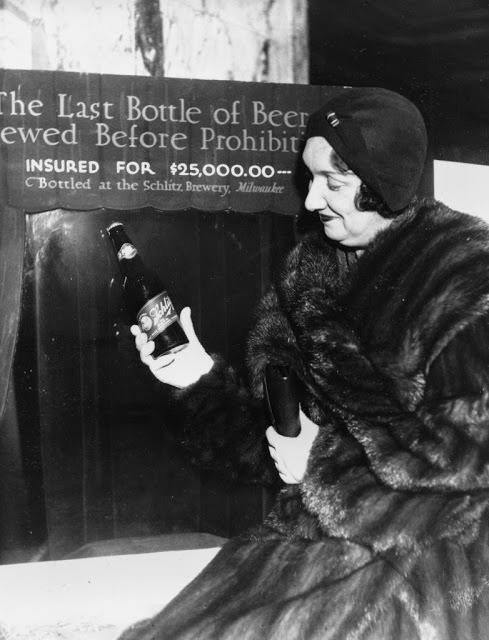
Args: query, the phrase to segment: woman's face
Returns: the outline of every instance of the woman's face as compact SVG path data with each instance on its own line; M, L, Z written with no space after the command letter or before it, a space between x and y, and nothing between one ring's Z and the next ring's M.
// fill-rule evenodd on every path
M361 184L361 179L352 172L342 173L332 163L332 146L323 138L318 136L307 139L303 155L303 160L310 173L309 191L305 201L305 206L308 211L317 212L323 225L325 236L347 247L363 248L368 245L377 233L388 226L393 220L382 217L377 211L363 211L356 209L355 198Z

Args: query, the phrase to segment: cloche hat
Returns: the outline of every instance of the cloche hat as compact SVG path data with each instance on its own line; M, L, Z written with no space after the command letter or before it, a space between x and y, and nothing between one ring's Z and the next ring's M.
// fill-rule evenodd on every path
M391 210L395 212L407 206L418 188L426 159L427 145L427 135L424 120L418 108L409 100L400 94L383 88L367 87L344 87L334 91L332 95L322 107L310 116L306 131L306 139L315 136L324 137L354 173L358 175L368 186L380 196Z

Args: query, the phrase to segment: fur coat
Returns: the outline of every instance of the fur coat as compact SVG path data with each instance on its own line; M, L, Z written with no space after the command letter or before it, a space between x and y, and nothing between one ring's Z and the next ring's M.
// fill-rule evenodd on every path
M180 415L179 438L199 465L220 469L231 477L273 483L277 477L264 443L265 420L262 408L262 372L267 362L293 365L303 385L302 408L320 428L312 449L303 483L282 488L275 505L262 526L229 541L205 570L155 618L126 633L128 638L219 640L483 640L489 635L489 287L489 228L480 220L455 212L435 201L424 201L395 219L373 242L350 270L321 232L306 236L289 255L273 287L259 305L249 344L250 389L243 387L223 362L189 389L177 393Z

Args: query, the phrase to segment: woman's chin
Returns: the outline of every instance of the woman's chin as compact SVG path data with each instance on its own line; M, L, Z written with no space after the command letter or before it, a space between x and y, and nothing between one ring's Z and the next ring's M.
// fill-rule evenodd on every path
M332 240L341 243L345 238L344 230L338 229L336 224L329 222L323 224L323 229L324 233L328 238Z

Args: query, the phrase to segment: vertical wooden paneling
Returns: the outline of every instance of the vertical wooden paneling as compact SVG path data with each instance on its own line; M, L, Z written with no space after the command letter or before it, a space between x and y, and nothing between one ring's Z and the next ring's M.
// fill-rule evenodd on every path
M198 230L200 265L198 314L200 331L198 335L207 351L214 354L219 354L227 358L229 352L228 307L226 280L226 238L224 224L226 214L210 212L199 212ZM200 477L201 483L200 517L199 530L228 536L229 524L229 488L212 473L202 473Z
M226 257L224 223L225 213L198 212L198 232L200 264L198 314L200 329L199 336L206 349L210 352L218 352L226 356L228 352L228 317L226 311L227 302L226 279Z
M144 535L180 531L194 531L198 529L200 505L200 486L197 473L190 466L183 453L177 449L165 427L168 416L167 389L156 381L140 361L126 327L120 326L117 341L119 364L118 381L111 392L112 404L109 414L112 426L112 441L115 448L112 455L115 532L117 536ZM179 308L187 304L198 309L198 289L199 265L197 235L195 231L197 220L193 212L165 213L148 210L143 212L119 212L117 218L126 224L126 228L148 266L158 272L167 287L174 302ZM110 262L114 270L115 257Z
M239 214L226 217L224 229L226 260L226 308L228 320L229 347L227 356L229 361L239 366L243 361L245 340L250 327L253 310L260 296L261 287L260 266L261 260L259 226L257 215L252 215Z
M35 326L36 311L35 296L35 285L33 256L31 250L27 246L24 257L24 274L22 290L21 315L14 364L13 377L16 398L22 398L17 404L17 426L20 443L23 479L26 491L25 514L25 528L18 544L24 548L25 557L33 556L33 549L42 548L47 538L44 481L42 468L39 405L39 391L37 361L37 338ZM25 240L31 239L29 217Z
M28 544L28 538L25 534L27 523L27 492L22 467L21 447L19 435L14 387L10 384L4 413L0 420L0 512L2 516L0 527L0 563L13 562L20 562L28 558L29 554L25 548Z
M20 559L19 550L26 519L24 515L27 501L26 489L22 471L22 463L18 427L17 407L12 372L21 311L21 300L23 269L25 219L23 213L10 207L1 207L0 212L0 432L0 523L0 558L5 559L7 554L13 562L16 556Z
M243 372L243 360L245 341L253 310L259 298L262 286L260 270L262 257L261 250L260 224L258 216L233 213L209 214L201 218L200 235L202 315L205 328L203 342L206 348L219 353L239 371ZM249 488L232 485L222 481L217 474L202 474L201 513L201 530L222 535L231 535L233 531L241 528L241 514L261 514L261 496L259 491L250 492ZM241 509L235 509L238 501Z
M22 286L24 242L24 217L22 212L8 207L3 207L0 211L0 421L3 416L11 374L15 344L17 336L20 313L20 306Z
M272 276L283 257L295 241L295 222L292 218L265 212L258 215L237 214L208 214L206 223L215 218L214 225L204 223L205 218L201 218L201 291L208 292L203 297L215 313L210 315L203 307L203 315L208 325L207 339L218 346L217 350L244 375L243 359L247 335L251 324L257 302L268 287ZM216 475L206 474L202 478L202 517L201 526L203 530L228 536L233 535L261 521L270 504L270 496L259 487L225 484ZM221 277L216 277L220 264L222 269Z
M268 500L259 487L241 487L224 482L217 475L192 469L185 453L177 448L165 426L170 419L167 387L158 383L140 360L127 326L123 322L120 273L104 230L115 218L123 222L147 264L161 275L177 306L190 305L196 330L207 350L219 353L242 372L245 341L257 303L281 257L294 241L294 219L265 213L259 215L238 213L127 211L70 212L61 210L30 215L28 229L30 265L28 282L34 295L26 297L26 313L18 355L19 371L27 369L27 348L37 347L39 424L45 505L51 558L60 557L87 543L101 539L198 530L229 536L261 520ZM26 430L35 444L35 428L31 423ZM36 476L35 464L27 481ZM35 341L26 338L34 331Z
M127 327L120 323L120 279L115 259L101 234L114 215L108 212L68 212L56 211L33 215L30 244L34 255L36 296L35 317L30 320L38 335L39 390L40 422L48 526L51 555L56 558L84 543L114 535L142 535L182 529L194 530L198 527L199 499L198 478L174 448L165 430L166 397L161 385L157 386L146 368L140 363ZM138 216L126 213L116 216L124 221L148 264L161 273L171 291L185 299L197 290L195 219L192 215L183 216L176 225L176 214L154 216L150 211Z
M32 322L37 335L39 382L40 427L50 549L54 556L69 550L69 540L80 541L84 539L84 511L83 488L85 435L82 428L80 349L79 338L81 328L78 307L79 278L75 268L76 255L72 253L74 242L66 242L64 222L60 211L52 211L32 219L30 246L34 252L36 299L36 316Z
M226 221L226 237L227 267L226 274L228 298L229 335L230 342L229 359L243 370L246 338L251 325L252 316L262 291L262 263L268 263L268 252L265 244L263 252L259 215L242 215L236 218L229 215ZM230 511L229 534L230 536L261 520L261 492L250 486L234 486L230 494Z

